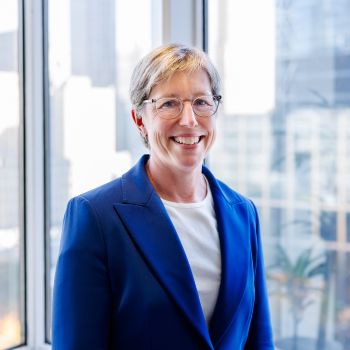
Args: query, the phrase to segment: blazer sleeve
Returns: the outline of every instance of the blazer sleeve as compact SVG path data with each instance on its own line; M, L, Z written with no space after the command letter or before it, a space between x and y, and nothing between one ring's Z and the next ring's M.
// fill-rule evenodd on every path
M53 298L52 343L53 350L68 350L87 349L102 350L110 348L110 332L112 304L111 291L108 275L106 251L101 228L97 214L88 201L82 197L75 197L68 204L64 219L60 250L55 277Z
M263 255L258 214L253 202L252 206L255 218L255 243L252 248L253 254L255 257L255 299L252 318L247 340L244 349L247 350L273 350L274 348L272 330L270 316L268 299L266 281L264 269Z

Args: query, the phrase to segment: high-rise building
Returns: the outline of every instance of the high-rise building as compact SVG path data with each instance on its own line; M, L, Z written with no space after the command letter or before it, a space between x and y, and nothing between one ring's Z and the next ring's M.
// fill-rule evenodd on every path
M71 49L72 69L72 75L78 75L90 77L93 86L107 86L115 84L115 61L116 57L115 36L115 0L75 0L70 2L71 20Z
M324 292L314 295L314 304L307 308L299 325L299 336L315 337L321 344L324 339L343 344L349 344L350 317L346 314L350 304L349 275L347 271L350 248L350 87L350 5L348 1L283 0L275 2L275 95L273 108L265 113L234 113L225 108L226 101L237 98L228 88L224 80L223 107L218 119L219 130L215 148L208 159L216 174L239 191L251 197L258 206L266 249L265 253L267 267L275 262L277 245L283 246L293 261L298 254L311 246L324 256L327 269L322 285L315 286ZM214 42L209 52L218 63L223 79L232 80L232 65L255 61L248 57L245 62L235 61L239 44L227 35L229 13L221 13L219 25L221 51L217 50ZM271 299L276 338L292 336L291 311L281 299ZM259 45L261 37L253 38L250 32L248 37ZM229 47L231 60L225 59ZM252 95L251 104L254 105L256 96ZM260 59L258 51L254 60ZM245 36L244 31L236 39ZM241 68L250 71L249 66Z

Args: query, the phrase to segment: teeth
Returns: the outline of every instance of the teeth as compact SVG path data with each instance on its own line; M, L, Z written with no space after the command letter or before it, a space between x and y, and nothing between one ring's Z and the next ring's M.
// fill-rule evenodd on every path
M193 144L197 144L199 142L200 138L201 137L174 137L174 139L177 143L184 144L192 145Z

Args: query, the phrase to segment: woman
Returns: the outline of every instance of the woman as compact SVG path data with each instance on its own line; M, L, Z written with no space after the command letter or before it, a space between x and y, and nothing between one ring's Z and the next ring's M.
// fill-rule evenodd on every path
M252 202L221 183L202 163L216 138L216 113L221 99L218 73L206 55L199 50L179 45L167 45L154 50L140 61L133 73L130 90L132 105L132 117L149 151L134 167L120 178L71 200L67 208L55 281L53 307L53 350L115 349L122 350L145 349L159 350L202 349L238 350L243 349L265 350L273 348L257 212Z

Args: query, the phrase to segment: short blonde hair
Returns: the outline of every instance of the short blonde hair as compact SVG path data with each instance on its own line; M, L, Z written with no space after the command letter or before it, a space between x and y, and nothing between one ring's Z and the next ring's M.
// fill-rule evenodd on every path
M138 111L142 110L143 101L148 98L152 88L160 82L170 77L177 71L192 72L203 69L208 75L212 92L215 96L220 93L220 78L218 72L209 58L204 52L196 48L178 44L168 44L155 49L141 59L134 69L131 79L129 92L132 105Z

